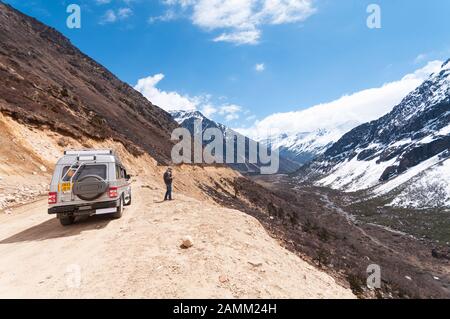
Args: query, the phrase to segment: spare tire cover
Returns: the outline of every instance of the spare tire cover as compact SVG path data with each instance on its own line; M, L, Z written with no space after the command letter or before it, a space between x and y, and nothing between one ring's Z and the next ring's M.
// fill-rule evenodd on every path
M88 175L74 182L73 189L73 194L77 196L83 200L95 200L101 196L107 191L108 187L108 183L100 177L95 175Z

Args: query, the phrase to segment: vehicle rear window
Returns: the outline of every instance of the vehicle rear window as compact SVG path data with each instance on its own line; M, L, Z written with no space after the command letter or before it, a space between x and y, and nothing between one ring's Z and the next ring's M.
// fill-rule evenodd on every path
M74 178L73 180L75 181L85 176L91 175L95 175L101 177L102 179L106 179L107 175L107 169L106 165L87 165L82 167L81 167L77 174ZM71 166L67 166L63 168L62 177L64 177L63 181L69 181L71 178L71 174L70 172L66 175ZM72 175L78 169L77 165L76 167L72 167L71 169Z

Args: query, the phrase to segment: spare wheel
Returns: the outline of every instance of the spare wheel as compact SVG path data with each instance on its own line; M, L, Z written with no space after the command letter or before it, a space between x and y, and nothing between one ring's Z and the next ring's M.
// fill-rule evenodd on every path
M77 196L83 200L89 201L97 199L107 192L108 188L108 183L103 179L99 176L95 175L89 175L85 176L74 182L73 189L73 194Z

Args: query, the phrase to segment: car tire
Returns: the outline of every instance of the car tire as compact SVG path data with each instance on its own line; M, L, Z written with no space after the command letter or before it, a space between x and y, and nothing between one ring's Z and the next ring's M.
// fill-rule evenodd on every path
M115 219L120 219L122 217L123 213L123 198L121 197L119 201L119 206L117 208L117 212L112 214L112 217Z
M79 198L84 201L93 201L97 199L107 192L109 186L107 182L101 177L96 175L89 175L83 177L78 180L74 181L72 192Z
M63 226L69 226L75 223L75 217L73 216L63 216L59 217L60 224Z
M132 204L132 200L131 193L128 201L125 205L124 203L124 206L130 206Z

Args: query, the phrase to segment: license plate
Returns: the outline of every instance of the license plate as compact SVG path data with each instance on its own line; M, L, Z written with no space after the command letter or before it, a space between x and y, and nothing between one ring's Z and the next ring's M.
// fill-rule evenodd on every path
M65 193L68 192L70 192L72 188L72 183L70 182L63 182L65 183L61 183L61 191Z
M96 215L108 214L117 212L117 208L107 208L105 209L97 209L96 211Z

